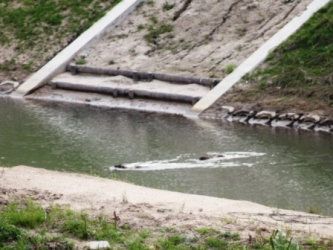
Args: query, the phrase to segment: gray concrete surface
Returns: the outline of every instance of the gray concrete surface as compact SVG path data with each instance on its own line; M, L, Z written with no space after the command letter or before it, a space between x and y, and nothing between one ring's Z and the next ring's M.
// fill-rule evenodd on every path
M61 89L51 89L51 87L46 85L30 95L28 95L25 99L32 100L50 102L65 103L81 105L87 105L95 107L116 109L123 110L133 110L145 112L161 113L162 114L179 115L184 116L186 112L188 112L192 106L191 104L174 102L170 102L155 100L151 100L138 98L132 99L119 97L115 98L110 95L106 95L94 93L81 92L75 91L69 91Z
M202 112L208 108L213 104L226 92L242 78L246 74L253 70L261 63L265 60L269 53L271 51L279 45L295 32L316 12L330 2L330 0L314 0L300 16L297 16L293 19L266 42L229 75L225 78L213 89L203 97L200 101L195 104L192 108L186 115L186 116L195 118L199 116L201 112Z
M143 81L139 81L135 82L131 79L123 76L105 76L85 75L87 74L79 75L72 75L67 72L58 75L50 81L50 85L53 82L64 82L73 85L82 85L99 87L103 87L112 89L115 88L119 88L129 90L141 90L146 91L152 93L161 93L168 94L179 95L196 98L197 97L201 98L203 96L208 93L210 89L207 87L195 84L174 84L162 81L156 80L152 80L151 82Z

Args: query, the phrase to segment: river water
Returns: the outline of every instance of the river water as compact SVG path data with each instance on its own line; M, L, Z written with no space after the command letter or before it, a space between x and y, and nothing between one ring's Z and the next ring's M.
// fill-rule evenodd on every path
M212 122L186 119L182 117L98 109L88 106L77 106L61 104L49 104L0 98L0 165L8 166L25 165L74 172L83 172L116 178L145 186L182 192L251 201L275 207L307 211L311 209L326 215L333 215L333 136L329 134L314 133L265 127L255 127L225 122ZM123 164L129 168L119 171L112 167L117 164ZM197 160L202 156L209 156L210 160L204 161Z

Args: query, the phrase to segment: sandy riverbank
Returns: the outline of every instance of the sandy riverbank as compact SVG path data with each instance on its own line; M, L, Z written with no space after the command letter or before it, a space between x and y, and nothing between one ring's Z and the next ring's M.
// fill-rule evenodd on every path
M115 211L120 218L120 223L129 225L131 228L142 229L176 228L185 231L190 231L196 228L208 227L218 229L216 230L239 232L242 238L255 237L259 235L270 235L274 229L291 230L294 235L319 238L326 238L333 237L333 218L326 217L300 212L272 208L246 201L240 201L166 191L147 188L123 182L80 174L59 172L23 166L11 168L5 168L1 171L0 186L0 204L4 204L11 199L25 199L29 197L46 205L53 203L64 205L69 204L73 209L85 210L91 214L103 213L112 216Z

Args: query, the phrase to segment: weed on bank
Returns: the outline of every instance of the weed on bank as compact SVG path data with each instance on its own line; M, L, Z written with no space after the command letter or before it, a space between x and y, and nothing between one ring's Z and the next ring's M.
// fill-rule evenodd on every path
M0 71L7 72L16 72L20 70L27 73L33 72L43 61L51 59L59 51L65 47L102 17L108 11L122 0L0 0L0 46L5 52L8 48L8 54L4 53L0 65ZM29 55L23 62L22 55L25 54ZM12 52L13 45L15 46Z
M95 241L104 240L108 241L112 249L129 249L133 250L156 249L174 250L175 249L183 250L188 249L198 250L211 249L233 249L237 250L256 249L277 249L281 250L312 249L331 249L333 245L331 241L324 243L306 239L299 243L290 236L287 236L280 231L274 231L270 238L251 238L245 241L241 239L239 233L227 232L222 232L208 228L198 228L186 232L171 228L160 228L153 231L149 230L138 230L132 229L127 225L120 225L114 217L109 217L102 215L92 217L83 212L78 212L66 207L62 207L55 205L44 208L29 200L25 202L13 202L7 205L1 205L0 222L0 249L79 249L78 242L82 245L89 241Z
M333 2L329 2L327 6L323 8L316 13L293 35L270 53L265 63L261 68L256 70L252 73L245 76L243 80L255 82L260 90L264 90L270 87L277 87L277 89L294 89L298 95L302 96L311 97L317 94L331 106L333 103L333 93L332 89L333 81L332 73L333 67Z

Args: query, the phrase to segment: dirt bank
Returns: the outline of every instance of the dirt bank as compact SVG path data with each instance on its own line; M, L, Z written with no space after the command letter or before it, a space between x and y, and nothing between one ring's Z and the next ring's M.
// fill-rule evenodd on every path
M98 40L95 44L78 55L76 61L84 59L84 63L96 67L106 67L202 77L209 77L222 79L241 63L266 41L294 17L302 13L311 0L283 3L286 1L267 1L239 0L217 1L213 3L209 1L182 1L178 3L168 3L163 0L155 0L145 2L126 18L124 22ZM285 112L312 113L324 116L333 116L333 108L327 102L328 97L324 98L326 91L318 87L304 91L290 88L284 89L275 88L259 89L257 81L249 81L244 80L234 88L229 91L204 113L202 117L215 119L221 117L221 105L230 105L239 109L270 110Z
M271 1L235 0L217 1L203 0L181 1L170 4L163 0L154 0L145 2L126 18L118 27L106 34L90 48L80 54L85 56L86 64L103 67L108 66L126 69L138 70L204 77L223 78L231 68L236 67L295 16L301 13L312 0L295 1L287 4L282 1Z
M150 0L143 3L118 26L110 32L103 36L90 47L80 53L73 61L97 67L107 67L184 75L202 77L223 78L294 17L303 12L311 0L281 1L264 1L245 0L209 1L185 0L178 2L169 2L162 0ZM321 115L333 115L333 108L324 101L325 90L307 90L309 93L303 93L298 89L290 89L284 90L273 88L259 90L256 82L248 83L243 82L238 87L228 92L212 107L204 113L201 117L210 118L220 117L221 113L220 106L226 104L241 108L260 110L264 109L294 112L310 112ZM30 56L29 51L18 56L13 52L15 47L19 42L13 39L10 46L0 46L0 50L4 56L3 60L10 61L11 57L16 59L16 64L25 63ZM24 80L29 73L14 64L8 66L9 71L0 73L0 81L8 78ZM37 69L45 62L46 58L34 57L33 68ZM58 43L48 51L54 53L68 44L67 40L65 43Z
M262 111L260 110L276 111L279 113L286 113L290 112L295 113L301 113L305 114L308 113L321 116L322 117L333 117L333 106L327 102L328 96L331 94L327 90L328 86L323 88L321 87L312 88L302 91L293 88L283 89L276 87L269 87L264 90L260 90L256 84L257 83L246 83L242 80L245 83L240 83L226 93L220 98L209 108L199 116L206 119L221 119L223 112L221 106L226 105L235 107L236 110L247 110Z
M22 166L12 168L6 168L1 172L0 185L0 204L5 204L10 200L31 198L45 205L52 203L59 204L68 204L73 208L79 210L83 209L92 214L104 213L111 216L115 212L119 215L121 224L125 224L134 229L146 229L157 230L161 228L176 228L182 231L188 232L201 227L212 228L224 231L239 232L243 239L248 239L250 234L253 237L261 237L270 235L274 229L292 230L293 235L305 237L333 238L333 219L326 217L300 212L276 209L245 201L230 200L218 198L151 189L122 182L79 174L58 172Z

